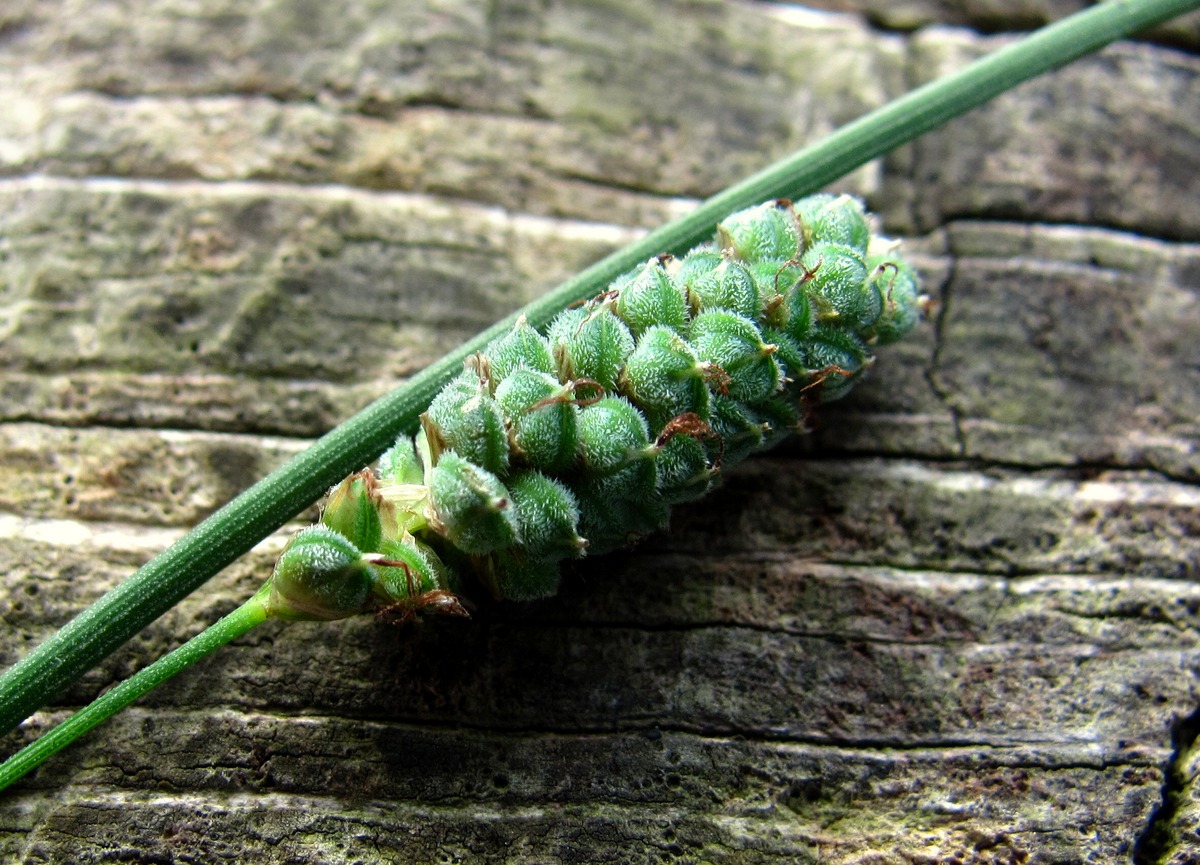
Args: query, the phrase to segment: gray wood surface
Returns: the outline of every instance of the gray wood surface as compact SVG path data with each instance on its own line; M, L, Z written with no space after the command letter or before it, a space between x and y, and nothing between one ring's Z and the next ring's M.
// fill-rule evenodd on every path
M267 625L144 700L0 797L0 860L14 862L515 863L519 862L1188 863L1200 861L1200 69L1196 18L1035 81L837 184L866 197L892 233L905 236L938 307L910 341L887 349L858 392L820 414L817 431L732 471L722 492L677 512L671 532L575 568L560 598L402 630L366 619L326 625ZM441 2L153 0L89 3L6 0L0 14L0 663L9 664L244 486L443 351L601 255L792 148L1009 38L967 29L1014 30L1082 3L836 3L840 14L745 2ZM174 610L3 743L6 753L237 604L268 575L282 532Z

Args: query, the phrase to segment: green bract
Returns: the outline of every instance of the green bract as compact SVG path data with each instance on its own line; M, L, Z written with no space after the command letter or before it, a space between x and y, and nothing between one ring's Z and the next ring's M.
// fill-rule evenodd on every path
M444 387L428 407L417 439L401 438L380 460L378 479L368 471L352 475L332 493L320 525L296 535L275 572L272 611L289 618L331 618L370 609L462 613L454 594L469 576L500 599L544 598L558 590L562 560L615 549L667 525L672 505L700 497L718 481L721 470L799 428L813 404L843 397L870 364L872 344L897 340L919 320L919 287L912 268L894 254L895 243L871 236L862 204L849 196L819 195L799 202L774 201L734 214L719 225L716 243L699 247L680 259L654 258L625 275L592 301L560 313L542 335L523 321L466 362L466 370Z

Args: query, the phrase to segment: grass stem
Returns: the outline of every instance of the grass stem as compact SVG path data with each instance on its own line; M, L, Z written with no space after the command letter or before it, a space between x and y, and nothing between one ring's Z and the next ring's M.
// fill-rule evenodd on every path
M38 739L0 764L0 791L6 788L62 749L163 682L264 621L268 616L260 592L235 610L174 650L98 697L90 704Z

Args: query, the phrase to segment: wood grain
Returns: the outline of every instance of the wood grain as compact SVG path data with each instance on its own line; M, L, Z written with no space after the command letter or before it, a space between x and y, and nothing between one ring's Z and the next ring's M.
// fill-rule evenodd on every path
M139 703L0 797L0 860L16 862L483 862L1186 863L1200 861L1200 579L1200 68L1189 22L1029 84L845 180L907 243L937 305L911 340L885 350L860 390L820 414L814 433L732 470L721 493L677 511L671 532L575 567L560 597L540 604L483 607L473 622L430 622L403 631L367 619L326 625L267 625ZM1006 39L963 28L1011 29L1067 11L1052 4L907 4L841 3L843 15L759 2L257 2L146 0L84 4L17 0L0 9L0 336L0 660L7 665L248 483L446 349L584 265L769 160ZM7 752L237 604L268 575L282 532L181 605L4 741Z

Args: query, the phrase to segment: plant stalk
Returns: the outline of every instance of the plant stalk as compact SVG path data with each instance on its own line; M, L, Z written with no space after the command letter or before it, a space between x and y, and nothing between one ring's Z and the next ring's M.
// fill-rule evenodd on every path
M661 252L681 253L705 239L722 216L771 197L799 197L814 192L866 162L983 103L1023 81L1066 64L1114 41L1200 7L1200 0L1110 0L1068 17L880 108L705 201L698 209L594 264L553 291L491 327L322 437L310 448L238 496L70 622L0 678L0 733L6 732L192 591L310 504L344 476L377 458L401 432L413 432L419 415L443 383L460 370L463 359L509 329L520 314L537 328L570 303L595 295L620 274Z
M98 697L90 704L0 764L0 792L62 749L160 684L269 618L264 603L264 591L260 591L238 608L174 650Z

